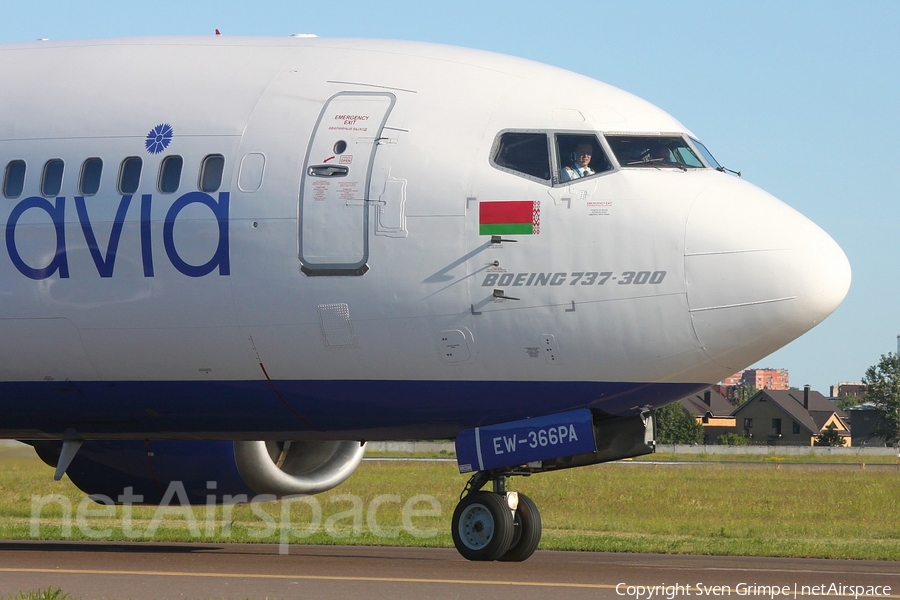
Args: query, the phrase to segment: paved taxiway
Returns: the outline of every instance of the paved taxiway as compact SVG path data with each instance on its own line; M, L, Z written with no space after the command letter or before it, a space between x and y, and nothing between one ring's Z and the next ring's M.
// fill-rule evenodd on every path
M343 600L378 598L513 598L520 600L543 598L601 598L634 599L639 592L626 586L683 586L679 589L667 588L672 598L714 598L716 590L731 598L770 598L772 591L755 589L748 586L809 586L884 586L871 597L900 599L900 564L889 562L561 552L540 551L524 563L471 563L462 559L455 550L340 546L291 546L288 555L279 555L277 545L223 544L173 544L17 541L0 543L0 597L30 590L58 587L75 598L155 599L160 598L339 598ZM665 588L656 590L652 600L668 598ZM697 588L698 583L709 587L704 591ZM639 600L648 600L648 589Z

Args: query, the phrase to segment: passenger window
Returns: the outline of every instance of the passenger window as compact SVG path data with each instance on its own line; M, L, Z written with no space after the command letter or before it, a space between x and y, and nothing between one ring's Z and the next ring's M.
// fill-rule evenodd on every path
M50 159L45 163L42 174L41 183L41 194L46 197L55 197L60 193L61 189L64 170L64 162L60 159Z
M221 186L225 161L224 156L220 154L213 154L205 157L201 166L199 187L202 192L213 192L218 190Z
M560 165L560 182L563 183L591 176L612 170L612 165L595 136L580 134L556 134L558 164Z
M17 198L23 193L26 169L26 164L24 160L13 160L7 164L4 176L3 189L4 197L12 199Z
M183 162L182 156L172 155L167 157L161 162L158 186L159 191L163 193L173 193L177 191L180 184Z
M248 192L254 192L260 189L262 183L265 170L265 155L258 153L249 153L242 158L239 171L238 180L238 187L241 191Z
M492 153L492 159L495 166L547 182L550 178L550 165L547 135L543 133L529 133L507 132L498 137Z
M82 196L92 196L98 193L100 185L103 163L102 158L87 158L83 163L79 180L79 191Z
M142 158L135 156L124 158L121 164L119 172L117 187L120 194L125 195L134 194L138 189L140 182L142 167Z
M617 159L622 167L671 167L683 169L704 167L702 162L681 136L635 136L607 135L606 139Z

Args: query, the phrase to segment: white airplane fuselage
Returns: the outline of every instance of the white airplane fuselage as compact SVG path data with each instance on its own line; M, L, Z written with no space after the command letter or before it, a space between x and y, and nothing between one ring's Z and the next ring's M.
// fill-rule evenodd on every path
M462 429L582 408L609 415L629 415L663 404L720 380L788 343L824 319L845 297L851 276L846 257L828 235L790 207L747 182L713 168L658 168L620 163L605 135L693 136L675 119L639 98L580 75L507 56L419 43L295 38L276 40L215 38L26 43L0 48L0 167L7 178L24 162L23 188L0 197L5 242L0 253L0 437L27 439L353 439L453 438ZM563 157L554 142L575 135L592 136L610 161L610 170L584 180L560 181ZM547 135L549 179L503 166L497 147L501 134ZM491 210L515 205L511 233L493 234ZM122 187L126 159L137 157L142 165L136 189ZM176 190L161 164L172 155L183 160ZM97 190L89 181L89 158L103 161ZM60 189L41 189L63 168Z

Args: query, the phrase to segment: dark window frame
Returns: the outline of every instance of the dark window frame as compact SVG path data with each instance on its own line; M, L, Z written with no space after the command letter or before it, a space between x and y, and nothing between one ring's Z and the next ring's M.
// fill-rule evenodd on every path
M225 158L223 154L219 153L214 153L205 156L201 164L198 181L198 189L203 192L208 193L217 191L221 188L224 174L225 162Z
M103 165L103 160L99 157L89 157L83 161L79 176L78 187L80 195L84 197L88 197L96 195L99 191L101 184ZM93 174L94 165L99 165L99 172Z
M4 170L3 187L3 194L5 198L12 199L20 198L24 190L27 168L27 162L23 159L15 159L8 162ZM21 172L15 170L21 165ZM17 184L12 190L10 188L12 184ZM18 192L13 194L9 191L17 191Z
M44 163L41 174L40 189L41 195L46 198L53 198L58 197L62 189L65 171L65 163L63 159L59 158L51 158Z
M117 178L117 190L120 195L132 195L139 189L141 180L143 165L143 159L139 156L127 156L121 161ZM134 165L137 165L136 170L136 178L134 175ZM130 184L126 187L125 183Z
M711 167L707 166L687 140L687 136L681 133L626 133L608 132L603 135L615 159L621 168L672 168L684 170L706 169ZM691 164L685 161L684 153L686 149L687 155L697 164ZM662 152L666 156L658 156Z
M593 149L592 159L588 166L595 172L587 177L578 179L591 179L614 172L616 167L610 159L610 154L601 141L601 136L596 132L574 131L555 131L552 133L554 150L553 155L556 162L554 168L559 180L554 180L554 185L568 185L577 179L572 180L562 181L562 173L564 168L571 165L575 160L571 155L567 161L563 155L564 151L571 153L582 143L590 143ZM561 141L562 137L573 138Z
M172 194L176 193L180 187L184 168L184 160L182 156L178 155L167 155L160 163L157 188L160 193L167 194Z
M492 145L490 153L490 164L500 170L533 181L549 186L553 184L554 179L550 143L549 131L541 130L509 129L498 132ZM525 167L523 164L528 152L522 153L527 148L517 148L527 142L523 140L517 143L506 136L530 136L535 138L542 136L545 142L547 172L540 172L544 177L535 174L538 164L542 162L540 157L536 160L531 159L534 163ZM517 151L520 155L514 155Z

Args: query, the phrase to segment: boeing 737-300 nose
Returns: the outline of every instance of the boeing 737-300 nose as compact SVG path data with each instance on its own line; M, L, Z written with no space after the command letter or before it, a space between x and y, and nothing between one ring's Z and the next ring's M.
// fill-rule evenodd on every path
M742 180L722 177L698 195L691 209L685 232L685 270L687 297L693 326L698 339L710 359L732 372L744 368L790 342L821 322L839 306L849 290L851 271L846 255L830 236L804 216L769 194Z

